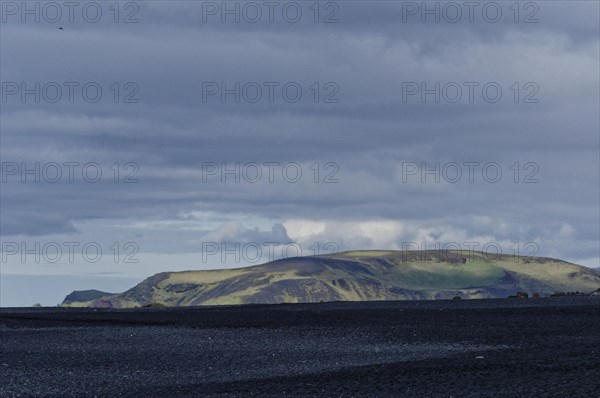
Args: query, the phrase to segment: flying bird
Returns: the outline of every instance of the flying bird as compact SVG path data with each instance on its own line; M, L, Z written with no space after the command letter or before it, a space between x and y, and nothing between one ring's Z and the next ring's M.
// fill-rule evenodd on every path
M64 30L63 27L59 27L58 29L60 30Z

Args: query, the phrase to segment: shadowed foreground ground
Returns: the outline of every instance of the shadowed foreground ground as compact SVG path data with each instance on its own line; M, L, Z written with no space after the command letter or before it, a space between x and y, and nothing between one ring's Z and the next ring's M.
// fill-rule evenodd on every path
M343 303L173 309L104 310L58 309L0 309L0 396L116 397L283 396L357 397L362 396L455 396L463 397L564 396L593 397L600 391L600 297L567 297L551 299Z

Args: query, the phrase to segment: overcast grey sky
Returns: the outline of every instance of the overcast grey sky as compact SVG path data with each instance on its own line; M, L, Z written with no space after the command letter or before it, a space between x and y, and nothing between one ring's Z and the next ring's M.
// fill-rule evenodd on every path
M599 3L595 1L473 2L327 1L261 2L144 1L128 2L74 2L70 9L61 2L1 2L1 231L2 237L1 306L57 303L74 288L96 288L118 291L158 271L244 266L287 255L355 249L400 249L416 244L427 249L446 244L556 257L588 266L600 266ZM45 279L53 282L46 290L37 287Z

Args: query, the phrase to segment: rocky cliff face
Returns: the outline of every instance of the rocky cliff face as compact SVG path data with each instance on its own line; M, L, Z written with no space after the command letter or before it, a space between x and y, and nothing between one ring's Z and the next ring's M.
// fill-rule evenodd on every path
M74 291L66 296L62 304L65 305L70 305L78 303L81 304L90 303L95 300L107 296L112 295L112 293L104 292L97 290L84 290L82 291Z

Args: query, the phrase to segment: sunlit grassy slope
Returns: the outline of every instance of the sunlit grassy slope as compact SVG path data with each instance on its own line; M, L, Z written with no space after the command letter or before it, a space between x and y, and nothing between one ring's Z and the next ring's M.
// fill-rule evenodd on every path
M106 296L92 301L64 303L65 305L128 308L158 303L170 306L217 305L228 304L313 302L343 300L349 301L372 300L443 299L455 297L480 298L506 297L520 291L545 295L561 291L592 292L600 287L600 273L585 267L555 259L536 257L495 256L477 252L455 251L352 251L317 257L289 258L251 267L234 269L161 273L151 277L124 293Z

